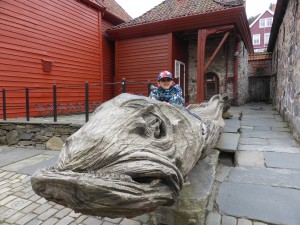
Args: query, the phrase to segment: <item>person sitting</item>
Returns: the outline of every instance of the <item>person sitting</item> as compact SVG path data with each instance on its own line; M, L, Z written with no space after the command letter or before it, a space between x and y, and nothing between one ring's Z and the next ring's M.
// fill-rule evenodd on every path
M160 72L157 79L158 83L158 87L153 86L153 89L149 96L149 98L154 99L172 104L175 104L183 106L185 102L183 97L182 96L182 90L180 86L180 85L174 83L172 74L168 71L164 71Z

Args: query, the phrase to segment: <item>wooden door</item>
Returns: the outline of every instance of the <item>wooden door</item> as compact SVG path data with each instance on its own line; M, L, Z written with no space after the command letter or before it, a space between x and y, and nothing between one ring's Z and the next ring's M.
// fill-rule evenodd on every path
M269 77L263 76L265 77L249 77L249 101L252 102L266 102L270 101L270 86L271 78Z
M208 73L206 74L205 75L205 99L208 100L214 95L219 94L219 79L217 74L213 73Z

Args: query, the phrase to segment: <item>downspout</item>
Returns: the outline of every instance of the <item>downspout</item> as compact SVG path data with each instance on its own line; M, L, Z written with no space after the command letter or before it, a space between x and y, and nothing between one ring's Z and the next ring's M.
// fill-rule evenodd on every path
M225 68L226 66L225 81L225 93L227 93L228 79L228 70L229 54L229 42L227 41L225 45L225 49L226 53L225 52L226 56L226 64Z
M241 37L237 34L235 34L237 38L237 40L235 44L234 61L235 59L234 73L234 77L233 94L233 102L236 103L237 103L238 97L238 80L239 64L239 53Z

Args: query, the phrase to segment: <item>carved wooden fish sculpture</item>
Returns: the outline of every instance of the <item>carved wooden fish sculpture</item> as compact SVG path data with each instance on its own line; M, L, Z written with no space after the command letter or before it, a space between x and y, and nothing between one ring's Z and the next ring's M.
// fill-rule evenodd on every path
M156 207L163 205L171 205L176 199L183 185L183 179L200 159L204 157L215 145L224 127L224 122L222 118L222 97L218 95L213 97L209 102L198 105L190 105L187 109L183 107L164 103L145 97L127 94L122 94L99 106L93 114L91 120L66 140L58 161L55 166L39 170L32 176L31 181L33 189L40 196L73 209L77 212L89 215L112 217L131 217L154 211ZM192 115L193 113L201 116L201 120Z

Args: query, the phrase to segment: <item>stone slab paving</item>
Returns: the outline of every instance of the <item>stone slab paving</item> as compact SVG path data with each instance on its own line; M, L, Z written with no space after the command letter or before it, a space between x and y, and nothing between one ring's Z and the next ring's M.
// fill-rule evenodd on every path
M260 185L247 184L231 182L224 182L219 190L218 203L220 212L229 215L237 217L242 217L266 222L276 224L295 225L299 225L300 219L300 190L272 187Z
M244 126L248 126L265 127L279 127L284 128L288 126L287 123L283 122L279 122L274 120L274 118L267 118L269 119L264 118L260 118L250 119L250 118L246 120L242 120L241 125Z
M4 150L0 152L0 169L7 171L13 171L30 175L32 175L37 169L53 165L57 160L60 153L59 151L43 150L39 150L27 148L4 147L3 146Z
M43 161L39 163L31 165L17 172L24 174L33 175L38 169L47 167L55 165L58 159L58 157L55 157L48 160L44 161Z
M241 133L241 137L244 138L257 138L274 139L276 138L281 139L290 138L294 138L290 132L271 131L261 131L245 129L242 129Z
M268 140L260 138L240 138L239 140L239 144L242 145L251 145L264 146L269 144Z
M232 118L223 120L225 121L224 133L237 133L239 131L240 127L241 127L239 118L234 117Z
M230 170L229 178L228 181L238 183L243 183L263 185L275 187L279 187L299 189L300 191L300 170L278 169L269 168L253 167L235 167Z
M2 147L3 149L0 153L0 168L2 167L18 161L26 159L40 154L41 153L33 149L28 149L26 152L24 151L20 148L8 148Z
M296 138L287 138L283 139L269 139L269 145L273 146L284 147L298 147L300 146L299 142L294 139ZM300 148L298 148L299 150L300 152Z
M279 153L269 152L265 152L264 154L266 166L269 167L280 168L284 168L295 169L300 170L300 154L293 154Z
M220 150L220 151L229 152L236 152L240 136L240 134L236 133L223 133L220 138L217 144L216 148Z
M263 152L253 151L237 151L235 155L235 165L238 166L253 166L258 167L256 166L263 167L265 166L264 156Z
M242 106L241 129L241 133L238 146L238 150L235 154L235 162L237 167L219 166L220 170L217 174L215 181L216 193L213 206L209 208L215 215L220 214L222 223L222 218L226 216L237 218L237 225L259 225L263 224L290 225L300 225L300 152L299 143L291 133L286 124L278 114L270 105L260 105Z
M298 147L281 146L271 145L264 146L256 144L255 145L239 144L237 149L240 151L251 151L268 152L274 152L291 153L300 153L300 148ZM241 143L240 141L239 143Z
M46 161L47 161L54 158L54 156L39 154L41 155L33 156L33 157L22 160L8 165L0 168L7 171L16 171L16 172L24 169L32 165Z

